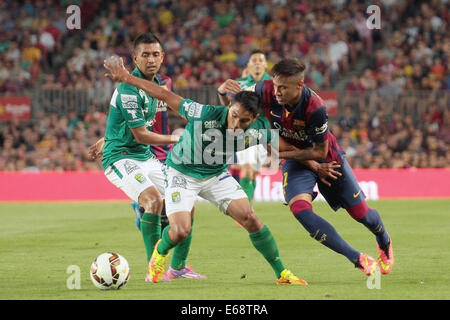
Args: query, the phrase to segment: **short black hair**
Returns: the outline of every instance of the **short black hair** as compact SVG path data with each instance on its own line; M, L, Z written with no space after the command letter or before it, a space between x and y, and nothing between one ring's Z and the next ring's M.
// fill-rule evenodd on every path
M133 48L136 53L136 51L138 46L143 43L148 44L155 43L159 43L159 44L164 52L164 48L161 42L158 37L151 32L148 32L141 34L135 38L133 45Z
M261 54L265 55L265 52L259 49L254 49L250 52L250 56L251 56L255 54Z
M235 95L232 101L232 105L233 104L237 102L241 104L244 108L246 110L250 112L255 116L259 113L259 110L261 102L259 95L252 91L241 91Z
M275 77L286 77L297 76L301 75L304 76L304 72L306 68L305 64L297 59L295 58L286 58L281 60L273 66L272 71L272 76Z

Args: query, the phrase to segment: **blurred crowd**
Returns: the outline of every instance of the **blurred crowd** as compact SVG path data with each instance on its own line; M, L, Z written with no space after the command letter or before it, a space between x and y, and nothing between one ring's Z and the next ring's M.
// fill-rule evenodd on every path
M101 1L23 0L0 3L0 95L16 95L37 82L43 90L64 88L89 89L96 99L87 113L58 114L37 112L31 122L12 121L0 123L0 168L6 170L99 170L101 166L87 158L87 148L104 134L106 117L104 112L115 84L104 77L103 59L115 55L124 57L128 67L132 68L131 50L134 38L142 32L151 31L158 35L164 45L166 56L161 72L171 77L176 90L219 85L224 79L241 77L252 49L262 49L266 54L269 69L283 57L292 56L302 59L307 65L306 84L316 91L334 87L338 80L354 69L359 57L366 57L369 62L361 74L350 77L341 106L344 114L331 125L354 168L450 167L449 106L443 104L449 99L426 100L425 107L418 108L419 119L406 109L400 110L395 98L405 92L418 92L425 90L449 92L450 86L450 36L448 32L450 4L442 0L421 1L391 0L372 1L352 0L309 1L303 0L235 0L231 1L193 0L174 1L162 0L119 0L107 2L107 10L102 10ZM83 19L81 30L69 31L66 26L68 4L80 4ZM377 4L381 9L381 30L367 28L367 4ZM358 102L359 110L350 103L356 94L370 92L374 98L367 104Z
M450 35L449 31L450 16L449 3L445 1L431 1L420 3L418 7L412 6L407 7L402 17L395 10L399 7L394 7L394 12L389 11L391 16L401 18L400 22L393 23L394 29L390 37L383 39L381 47L372 53L370 63L360 77L354 76L348 84L346 90L348 94L361 93L372 90L377 91L383 99L392 100L399 96L403 91L420 90L450 90L450 61L449 57L450 49Z
M113 54L123 56L131 69L132 65L131 50L133 41L138 34L147 31L155 32L164 43L166 58L161 72L172 77L175 89L196 88L206 85L218 85L226 79L240 77L253 49L261 49L267 54L269 70L280 58L294 56L304 60L308 68L306 83L314 89L334 87L338 78L350 70L361 54L371 58L370 64L360 77L354 77L346 89L351 93L378 89L382 95L399 95L403 89L446 89L450 88L449 67L450 36L447 31L450 18L448 1L417 1L417 7L406 0L394 1L390 0L374 1L382 10L382 29L393 33L383 37L380 30L367 28L366 1L350 0L307 1L303 0L263 0L259 1L237 0L230 1L194 0L177 1L159 0L124 0L108 1L108 10L98 9L100 1L81 1L84 26L78 33L83 35L76 45L65 49L65 41L76 32L67 32L65 7L68 1L41 0L0 3L0 92L14 92L39 80L44 83L44 88L95 88L110 92L113 84L105 78L102 61ZM48 67L45 74L39 73L43 65ZM61 62L63 48L69 52Z
M93 106L90 112L83 117L78 116L75 111L63 116L54 113L48 114L38 113L34 121L26 122L15 120L0 124L0 169L7 171L70 171L101 170L101 163L92 161L88 157L88 147L94 143L103 136L106 124L106 117L104 113L97 112Z
M415 124L411 116L403 116L398 113L387 114L381 109L373 118L367 113L363 113L358 116L349 108L345 108L344 115L329 127L337 137L339 143L346 153L347 159L353 168L450 168L450 111L443 112L432 106L429 112L423 114L420 125ZM11 121L0 125L0 168L7 171L21 170L26 171L41 171L102 170L100 161L91 161L88 157L88 147L103 136L106 123L106 115L92 106L89 112L82 117L73 112L63 116L54 113L48 114L39 113L34 121L28 122Z
M39 80L47 76L44 71L52 74L55 66L64 62L63 51L66 41L75 33L67 28L66 21L68 17L66 10L69 4L76 4L80 5L83 21L88 21L98 8L99 2L95 1L88 2L59 0L25 0L23 1L0 1L0 95L18 95L25 89L30 88Z
M344 114L339 121L331 126L331 130L337 137L339 143L346 153L346 157L353 168L450 168L450 110L440 111L436 105L432 105L429 110L421 115L420 123L416 123L410 114L405 116L397 112L386 114L382 108L371 118L367 112L356 115L350 107L345 108Z
M50 75L45 75L45 84L49 87L110 88L112 84L103 77L102 59L114 55L123 56L131 69L132 65L131 51L133 39L142 32L151 31L158 35L164 44L166 56L161 72L173 78L174 89L196 88L206 85L217 85L227 78L240 78L253 49L263 50L267 56L269 69L284 56L295 56L305 61L309 71L306 83L315 88L333 87L340 75L346 73L359 55L371 53L374 42L382 39L374 32L367 32L365 16L359 12L365 12L365 5L357 1L316 1L272 0L252 1L244 0L222 1L200 0L172 1L142 0L108 1L108 9L100 12L90 28L84 32L81 44L73 50L70 58Z

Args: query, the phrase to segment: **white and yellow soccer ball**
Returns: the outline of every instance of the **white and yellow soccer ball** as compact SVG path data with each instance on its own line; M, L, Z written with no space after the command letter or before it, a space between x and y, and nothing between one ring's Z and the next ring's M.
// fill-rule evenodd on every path
M93 283L97 288L102 289L119 289L124 287L127 283L129 279L130 274L130 270L129 265L126 259L118 253L109 252L100 254L94 261L91 266L90 273L90 277Z

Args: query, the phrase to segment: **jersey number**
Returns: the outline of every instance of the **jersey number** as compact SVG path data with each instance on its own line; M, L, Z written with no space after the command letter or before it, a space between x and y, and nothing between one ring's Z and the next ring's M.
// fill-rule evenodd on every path
M285 172L284 174L284 178L283 187L286 187L287 186L288 172Z

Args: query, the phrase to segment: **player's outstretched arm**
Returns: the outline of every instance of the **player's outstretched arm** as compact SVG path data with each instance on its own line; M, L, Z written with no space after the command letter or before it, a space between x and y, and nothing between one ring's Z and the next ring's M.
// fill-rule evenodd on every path
M141 127L131 128L132 133L137 142L141 144L152 145L161 145L172 144L178 142L180 136L174 135L168 135L160 134L147 130L145 126L139 126Z
M183 98L172 92L164 89L150 81L131 75L125 67L123 63L123 58L118 59L112 56L110 60L104 60L104 66L110 73L104 74L108 77L115 81L127 83L131 85L139 88L143 90L153 97L159 100L166 102L167 106L174 111L178 113L179 106Z

